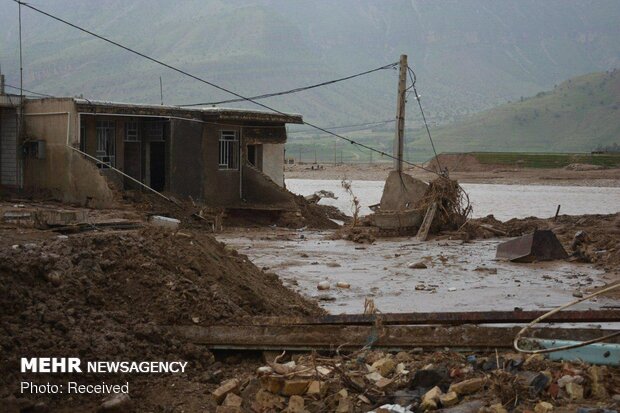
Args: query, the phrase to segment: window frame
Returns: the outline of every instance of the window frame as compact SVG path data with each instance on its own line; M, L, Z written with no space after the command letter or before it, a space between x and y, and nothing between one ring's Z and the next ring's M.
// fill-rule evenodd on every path
M239 160L240 156L239 151L240 146L239 143L239 136L237 130L220 130L218 145L218 152L219 156L218 163L218 169L224 171L235 171L239 170Z

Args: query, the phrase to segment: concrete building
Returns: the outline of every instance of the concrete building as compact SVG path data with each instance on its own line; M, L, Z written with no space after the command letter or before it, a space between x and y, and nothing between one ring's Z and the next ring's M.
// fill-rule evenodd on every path
M168 106L134 104L94 101L78 98L25 99L23 142L18 142L17 134L4 126L5 109L2 110L3 129L14 138L2 138L1 144L23 149L21 154L2 151L1 171L14 169L13 162L24 165L11 183L7 172L6 182L29 191L45 191L60 200L96 207L104 207L113 204L119 189L137 189L140 185L118 173L116 169L158 191L169 193L180 199L191 198L206 205L234 209L295 209L292 194L284 189L284 145L287 140L285 123L302 123L302 116L248 110L213 108L190 109Z

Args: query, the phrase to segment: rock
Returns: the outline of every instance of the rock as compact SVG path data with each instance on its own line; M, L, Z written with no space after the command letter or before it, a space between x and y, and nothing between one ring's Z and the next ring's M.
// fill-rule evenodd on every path
M368 380L372 382L376 382L382 379L383 377L379 372L375 371L369 373L365 376Z
M428 389L441 384L442 383L447 382L447 374L442 374L440 371L432 369L425 369L416 371L409 385L410 389L415 389L419 388Z
M565 375L558 379L558 384L560 388L564 388L568 383L570 383L574 381L573 376L567 375Z
M284 385L284 379L280 377L268 376L262 376L261 379L261 387L265 390L274 394L279 394L282 389Z
M547 387L550 382L549 376L542 372L535 375L529 384L530 392L531 396L535 396L539 394Z
M398 352L395 356L395 359L399 362L404 362L411 361L411 359L410 355L406 352L400 351L402 352Z
M133 404L128 394L123 393L112 395L106 398L97 410L97 413L127 413L133 411Z
M420 407L421 411L435 410L437 409L437 405L439 401L440 396L443 394L441 390L438 386L435 386L424 395L421 402Z
M329 290L331 287L330 283L327 281L322 281L317 284L317 289L320 290Z
M459 401L457 393L453 391L449 392L441 395L440 394L439 401L442 407L450 407L456 405Z
M237 395L233 393L228 393L222 404L223 406L236 407L241 407L243 402L243 399Z
M379 360L378 360L371 365L372 369L379 372L382 376L386 377L393 371L395 367L395 363L393 359L389 357L385 357Z
M604 369L599 366L592 366L586 370L590 378L591 395L595 398L605 400L608 398L608 393L605 386L605 374Z
M240 383L237 379L231 379L224 382L215 390L212 393L217 403L220 404L226 397L229 393L238 391Z
M267 391L261 388L256 394L255 398L255 402L253 404L253 411L268 411L275 410L280 411L284 406L284 399L281 397Z
M576 400L574 401L582 400L584 391L582 386L579 384L572 382L566 384L565 389L571 400Z
M408 268L413 269L424 269L428 268L426 264L422 261L419 261L419 262L412 263L414 262L407 264Z
M306 412L305 408L304 407L304 401L303 397L296 395L294 395L290 397L288 407L286 411L286 413L302 413Z
M261 376L263 375L270 374L274 371L273 370L270 366L262 366L257 369L257 375Z
M337 282L336 286L339 288L347 289L350 288L350 284L346 282L340 281L341 282Z
M306 392L307 395L315 395L324 396L327 390L327 387L324 382L315 380L311 381Z
M310 382L309 380L297 379L291 380L286 380L282 389L280 393L286 396L299 395L303 395L307 390L309 386Z
M50 410L48 406L43 402L38 402L33 405L33 406L26 408L22 408L19 413L49 413Z
M462 381L458 383L452 384L449 389L449 391L453 391L460 395L466 395L474 393L482 389L486 381L486 378L474 378L468 380Z
M551 412L554 408L552 404L547 402L541 401L535 406L534 411L536 413L547 413Z
M392 379L384 378L382 378L375 383L376 387L382 390L392 384L394 380Z
M442 409L441 413L477 413L481 408L485 406L485 402L480 400L476 400L470 402L462 403L458 405L448 408Z
M243 412L240 407L232 406L227 406L221 405L216 407L215 413L243 413Z
M341 397L339 400L338 405L335 412L338 413L349 413L351 410L351 403L348 397Z
M501 403L497 403L490 406L489 407L489 411L492 413L508 413L507 411Z

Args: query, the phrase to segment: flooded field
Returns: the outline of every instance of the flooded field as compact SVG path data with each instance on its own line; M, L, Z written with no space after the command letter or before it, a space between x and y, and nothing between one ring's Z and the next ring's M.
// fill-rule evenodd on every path
M535 216L543 218L553 216L558 205L561 205L561 214L575 215L588 214L601 214L614 213L620 211L620 188L604 187L529 185L470 184L462 184L468 194L473 205L473 216L479 218L493 213L497 219L503 220ZM339 199L323 199L321 203L336 206L346 213L351 214L351 197L341 188L341 181L335 180L320 180L286 179L287 188L293 192L303 195L308 195L322 189L334 192ZM353 191L362 203L362 214L370 213L368 206L379 202L382 194L384 182L380 181L353 181Z
M494 260L495 250L499 240L482 240L471 243L456 241L439 241L421 242L411 238L395 238L379 240L371 245L363 245L341 240L328 240L325 232L284 230L240 230L219 235L218 239L238 249L260 267L265 267L279 275L285 285L307 296L319 299L322 307L335 314L363 312L365 297L372 297L382 312L512 310L517 307L527 310L549 309L574 299L573 293L604 284L600 279L601 272L588 265L563 262L519 264ZM582 308L596 308L614 301L602 299L596 302L582 304ZM326 291L317 291L317 283L328 280L332 287ZM409 263L424 262L426 269L409 269ZM338 282L350 283L350 288L336 288Z

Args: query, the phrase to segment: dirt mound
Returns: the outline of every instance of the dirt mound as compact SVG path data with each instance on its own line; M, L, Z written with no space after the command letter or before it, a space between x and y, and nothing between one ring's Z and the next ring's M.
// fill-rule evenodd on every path
M578 163L573 163L564 167L564 169L568 170L579 171L586 171L599 170L606 169L605 167L601 165L597 165Z
M264 273L243 256L204 233L186 231L176 234L148 228L130 232L94 232L40 241L17 243L0 251L0 345L3 355L3 362L0 368L0 400L17 391L20 379L18 357L80 357L86 361L103 360L136 360L140 361L174 359L190 361L190 365L206 365L212 362L211 354L202 348L183 343L167 335L164 325L224 323L246 316L259 315L305 315L322 313L319 307L284 287L275 274ZM10 236L18 231L3 231L3 245L11 245ZM37 375L37 380L45 382L45 375ZM82 382L88 378L81 374Z
M430 169L439 172L441 166L441 170L447 170L451 172L473 172L490 171L496 168L496 166L483 164L479 162L477 158L473 155L465 153L456 153L454 154L440 154L428 162L425 166Z

